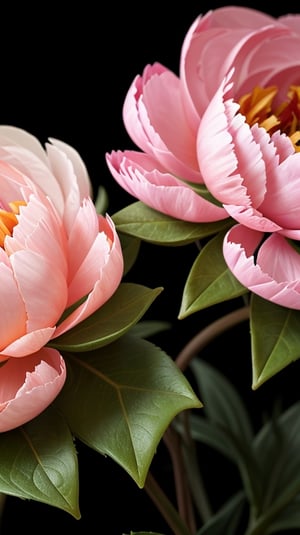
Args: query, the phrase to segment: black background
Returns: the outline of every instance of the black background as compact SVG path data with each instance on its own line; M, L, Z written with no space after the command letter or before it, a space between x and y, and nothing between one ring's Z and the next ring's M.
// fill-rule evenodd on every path
M22 127L38 137L44 143L49 136L60 139L76 147L85 162L96 190L99 185L105 185L110 199L109 214L113 213L133 200L118 187L109 174L104 157L106 151L131 148L131 143L122 124L122 108L124 97L135 75L141 72L146 64L157 60L178 73L180 47L186 32L197 15L226 3L185 1L176 3L168 2L73 3L67 9L62 4L44 3L34 9L17 6L2 8L0 39L0 123ZM1 534L8 535L15 533L21 527L33 535L56 530L77 534L90 533L110 535L128 534L132 531L156 531L172 535L144 491L138 488L122 470L110 460L78 444L80 471L80 492L81 520L76 520L65 513L39 503L23 501L12 497L7 498ZM217 366L239 387L256 426L260 422L262 413L271 411L274 399L279 399L286 406L299 398L299 364L295 363L255 392L251 390L251 361L243 342L250 336L247 324L221 337L204 352L203 357ZM132 280L152 287L164 286L164 293L151 308L148 317L176 321L183 285L195 254L193 248L165 249L143 244L140 257L131 274ZM206 461L204 469L212 495L213 504L217 507L240 483L234 467L224 466L221 460L213 458L213 464L209 463L211 452L204 451ZM161 335L160 345L174 358L191 336L225 310L223 306L219 306L181 322L172 337ZM171 470L168 456L162 443L153 462L153 471L171 494ZM278 7L251 2L251 6L276 16L296 11L294 3L287 2Z

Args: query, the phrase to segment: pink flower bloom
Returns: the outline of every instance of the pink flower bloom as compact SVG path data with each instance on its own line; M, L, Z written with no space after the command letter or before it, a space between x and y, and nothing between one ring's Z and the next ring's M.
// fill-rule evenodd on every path
M295 299L298 292L298 254L288 241L300 239L300 15L288 15L276 19L254 9L235 6L226 6L209 12L195 20L184 38L180 60L179 77L160 64L148 65L141 76L136 77L126 96L123 112L125 126L131 138L142 151L112 152L106 156L111 173L121 186L134 196L155 209L180 219L197 222L215 221L230 217L240 225L229 232L224 243L224 257L235 276L247 287L265 298L288 307L300 309L300 299ZM287 271L274 269L264 260L266 251L271 246L278 264L280 255L289 259ZM215 199L215 203L202 199L200 186L205 187ZM267 233L273 235L261 244ZM254 248L249 246L249 240L256 243Z
M47 143L45 151L34 136L16 128L2 126L0 130L0 277L1 284L0 299L1 313L0 338L0 432L9 430L28 421L43 411L59 393L67 377L65 363L58 351L44 347L50 340L65 332L86 318L107 301L119 285L123 272L123 260L120 243L111 219L97 214L91 198L91 187L86 169L78 153L71 147L57 140ZM83 297L87 298L60 322L63 312Z

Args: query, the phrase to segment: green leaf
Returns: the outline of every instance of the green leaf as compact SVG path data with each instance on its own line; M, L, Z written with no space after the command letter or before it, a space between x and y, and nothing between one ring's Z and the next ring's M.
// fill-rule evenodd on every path
M236 279L227 266L224 259L222 249L223 241L226 230L219 233L206 244L200 252L193 265L189 274L184 288L181 306L178 319L182 319L198 311L209 307L215 304L246 294L249 291Z
M207 445L220 453L234 463L236 463L238 451L225 429L215 425L203 416L191 414L188 417L189 428L192 439L199 442ZM179 434L184 438L186 433L186 427L181 421L176 419L174 423L174 427Z
M221 428L230 430L233 436L237 437L244 442L246 448L253 439L253 432L250 419L242 400L237 391L223 374L203 360L195 358L190 362L190 367L195 377L204 405L204 413L209 420Z
M60 413L50 407L39 416L23 426L0 435L0 492L5 494L27 499L32 499L62 509L76 518L80 519L80 514L78 502L78 470L77 457L71 433Z
M198 531L196 535L222 535L227 534L229 535L240 534L240 523L246 502L244 493L241 491L235 495Z
M140 249L141 240L130 236L128 236L122 233L118 233L120 239L122 250L124 262L124 276L128 273L134 264L138 256Z
M250 323L251 333L252 355L253 382L252 387L255 390L265 382L291 363L300 357L300 311L286 308L272 303L253 294L251 298Z
M279 515L275 517L275 518L271 525L266 532L266 535L285 533L288 530L300 529L300 496L298 495L294 500L283 509Z
M254 452L258 461L262 490L262 499L255 519L252 520L250 533L276 533L280 527L292 528L300 526L299 505L300 483L300 402L297 402L284 412L272 418L266 423L255 437L254 446Z
M204 416L206 416L211 428L206 430L208 436L211 441L211 445L215 444L220 451L220 448L225 450L225 454L235 462L240 472L244 487L246 493L250 502L255 504L260 500L261 488L257 464L252 445L254 436L250 419L242 400L236 390L224 375L204 361L197 359L193 359L190 366L195 376L204 405ZM191 421L191 431L193 435L193 428L192 424L197 419L195 415L195 419ZM201 428L200 422L197 427L198 433ZM218 439L222 441L222 445L216 443ZM208 438L205 439L206 443Z
M95 202L95 207L98 214L102 214L103 216L107 210L109 203L108 196L106 191L104 187L100 186L97 192L97 196Z
M179 220L166 215L152 209L139 201L126 207L112 216L118 232L127 234L148 242L156 244L173 246L184 245L214 234L220 230L225 228L229 228L230 224L228 219L219 222L207 223L192 223Z
M115 293L109 300L92 315L72 329L48 343L49 346L60 350L75 352L90 351L111 343L125 333L133 326L137 323L155 299L161 292L163 288L150 289L144 286L132 283L121 283Z
M131 331L136 336L143 338L148 338L162 332L166 330L170 330L172 328L172 324L169 322L149 320L146 321L142 320L133 327Z
M181 411L191 408L198 408L202 406L187 380L169 356L148 341L126 334L115 342L98 350L84 354L66 356L68 371L66 383L57 401L75 436L100 453L108 455L123 467L141 488L144 484L149 467L159 442L171 421Z

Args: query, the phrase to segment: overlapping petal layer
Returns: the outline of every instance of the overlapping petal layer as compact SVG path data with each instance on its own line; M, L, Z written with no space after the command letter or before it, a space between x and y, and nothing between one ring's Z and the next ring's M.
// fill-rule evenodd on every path
M224 247L224 254L230 268L249 289L262 295L261 285L242 273L263 273L265 298L285 306L300 308L297 302L297 284L290 270L278 281L276 271L268 269L266 274L261 263L265 251L274 247L277 264L280 254L290 266L297 262L298 250L291 246L289 240L300 240L300 14L286 15L277 19L255 9L239 6L224 6L197 17L184 37L181 50L178 75L159 63L147 65L141 75L136 76L125 99L123 112L124 124L131 138L141 151L114 151L106 155L108 166L115 180L129 193L153 208L175 218L198 223L230 218L239 224L238 229L228 234ZM244 240L245 236L261 236L251 254L256 261L248 259L244 252L247 248ZM214 198L212 202L201 197L205 187Z
M11 429L33 418L50 404L62 388L66 377L66 368L63 358L58 351L44 347L51 339L68 330L90 315L107 301L116 290L123 274L123 259L120 242L113 223L109 216L98 216L91 197L91 184L84 164L75 149L57 140L47 143L45 151L35 137L15 127L0 126L0 305L1 309L0 344L0 432ZM63 314L70 305L76 306L66 320L60 321Z

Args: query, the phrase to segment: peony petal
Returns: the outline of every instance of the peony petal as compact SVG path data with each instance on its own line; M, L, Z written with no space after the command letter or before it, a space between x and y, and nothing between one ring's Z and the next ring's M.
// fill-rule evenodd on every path
M254 140L249 127L240 114L236 115L237 105L231 101L223 101L224 96L229 88L225 79L204 115L199 128L197 143L199 165L204 181L211 192L222 204L232 204L257 207L261 202L265 193L266 172L259 145Z
M223 251L225 260L229 268L242 285L263 298L279 305L298 310L300 309L300 285L299 281L300 267L300 257L286 241L284 238L279 235L273 234L264 244L259 251L256 263L254 255L259 246L264 234L249 229L241 225L235 225L227 234L224 240ZM285 261L288 269L285 271L284 265ZM298 279L295 280L295 274L298 274ZM293 278L289 279L290 274Z
M43 256L33 251L22 250L17 252L10 257L12 267L19 289L21 295L25 305L27 316L27 332L37 329L41 329L54 326L63 312L67 301L67 282L60 268L55 268L54 263Z
M49 158L49 165L61 188L64 198L64 209L62 214L64 225L68 234L71 230L76 215L81 203L80 193L77 180L71 160L67 156L67 155L55 146L48 144L47 147L47 151Z
M153 158L142 153L131 151L122 152L118 151L106 155L107 164L114 178L126 191L157 211L164 213L172 217L193 222L207 222L225 219L227 215L224 209L206 200L196 193L189 187L172 175L166 172L162 172Z
M70 233L68 241L69 275L68 280L72 281L81 264L91 248L99 232L99 218L96 212L94 204L90 198L85 198L77 213L72 227Z
M51 198L57 209L61 214L63 207L63 199L61 190L57 181L47 166L39 157L22 147L14 146L1 146L1 136L0 139L0 157L2 161L2 165L5 163L10 165L15 168L15 173L19 173L19 177L23 175L22 182L27 185L27 190L29 186L31 191L35 191L40 188L45 194ZM9 199L18 199L21 197L12 197Z
M5 347L0 353L0 362L7 359L7 357L16 357L16 358L28 356L29 355L40 350L44 346L45 346L52 336L55 331L55 327L46 327L46 328L34 331L21 336L10 344Z
M147 153L155 157L161 165L175 175L196 183L203 183L197 164L195 138L195 130L187 123L186 116L182 103L180 81L173 73L158 64L147 65L142 77L135 78L135 93L133 98L133 89L131 89L125 100L124 109L124 123L129 134L139 147ZM172 128L170 128L170 117L172 117Z
M85 319L99 308L113 295L120 283L123 275L124 263L120 241L112 221L107 215L106 217L106 222L109 227L112 240L110 254L107 256L106 261L101 270L99 270L99 277L93 289L88 296L86 300L65 319L57 328L52 337L52 339L69 330L77 324Z
M299 229L300 213L300 153L294 153L274 168L268 173L268 181L267 194L261 208L266 216L272 219L283 228L290 229Z
M61 152L65 153L68 158L71 162L73 167L80 194L80 199L82 200L87 197L92 197L92 186L91 182L86 166L78 152L72 147L64 142L54 138L50 138L49 140L53 146L57 147ZM51 161L51 158L48 153L49 160ZM50 145L46 144L46 149Z
M26 323L27 317L23 300L22 299L11 268L1 263L0 264L0 278L1 282L0 303L1 316L0 329L0 338L1 342L0 351L16 339L23 336L26 331Z
M69 297L67 306L71 306L72 304L91 292L94 286L99 279L102 269L105 267L109 260L110 248L110 243L104 232L98 233L90 249L83 260L78 270L69 284Z
M123 110L123 121L129 135L135 144L146 153L149 149L148 137L144 131L144 127L140 120L139 113L139 101L143 90L143 86L151 76L158 75L167 70L165 67L158 63L151 65L147 65L144 69L142 77L139 75L135 77L128 91L124 101Z
M39 352L19 360L11 358L0 368L0 432L8 431L26 423L37 416L50 405L60 392L65 382L66 376L66 368L64 360L58 352L49 348L43 348Z
M38 198L32 194L26 206L20 206L19 224L14 227L12 237L7 237L5 241L5 249L9 255L21 249L28 249L44 256L49 262L54 264L54 269L60 269L63 274L67 276L66 245L66 237L61 222L58 218L53 206L48 198Z

